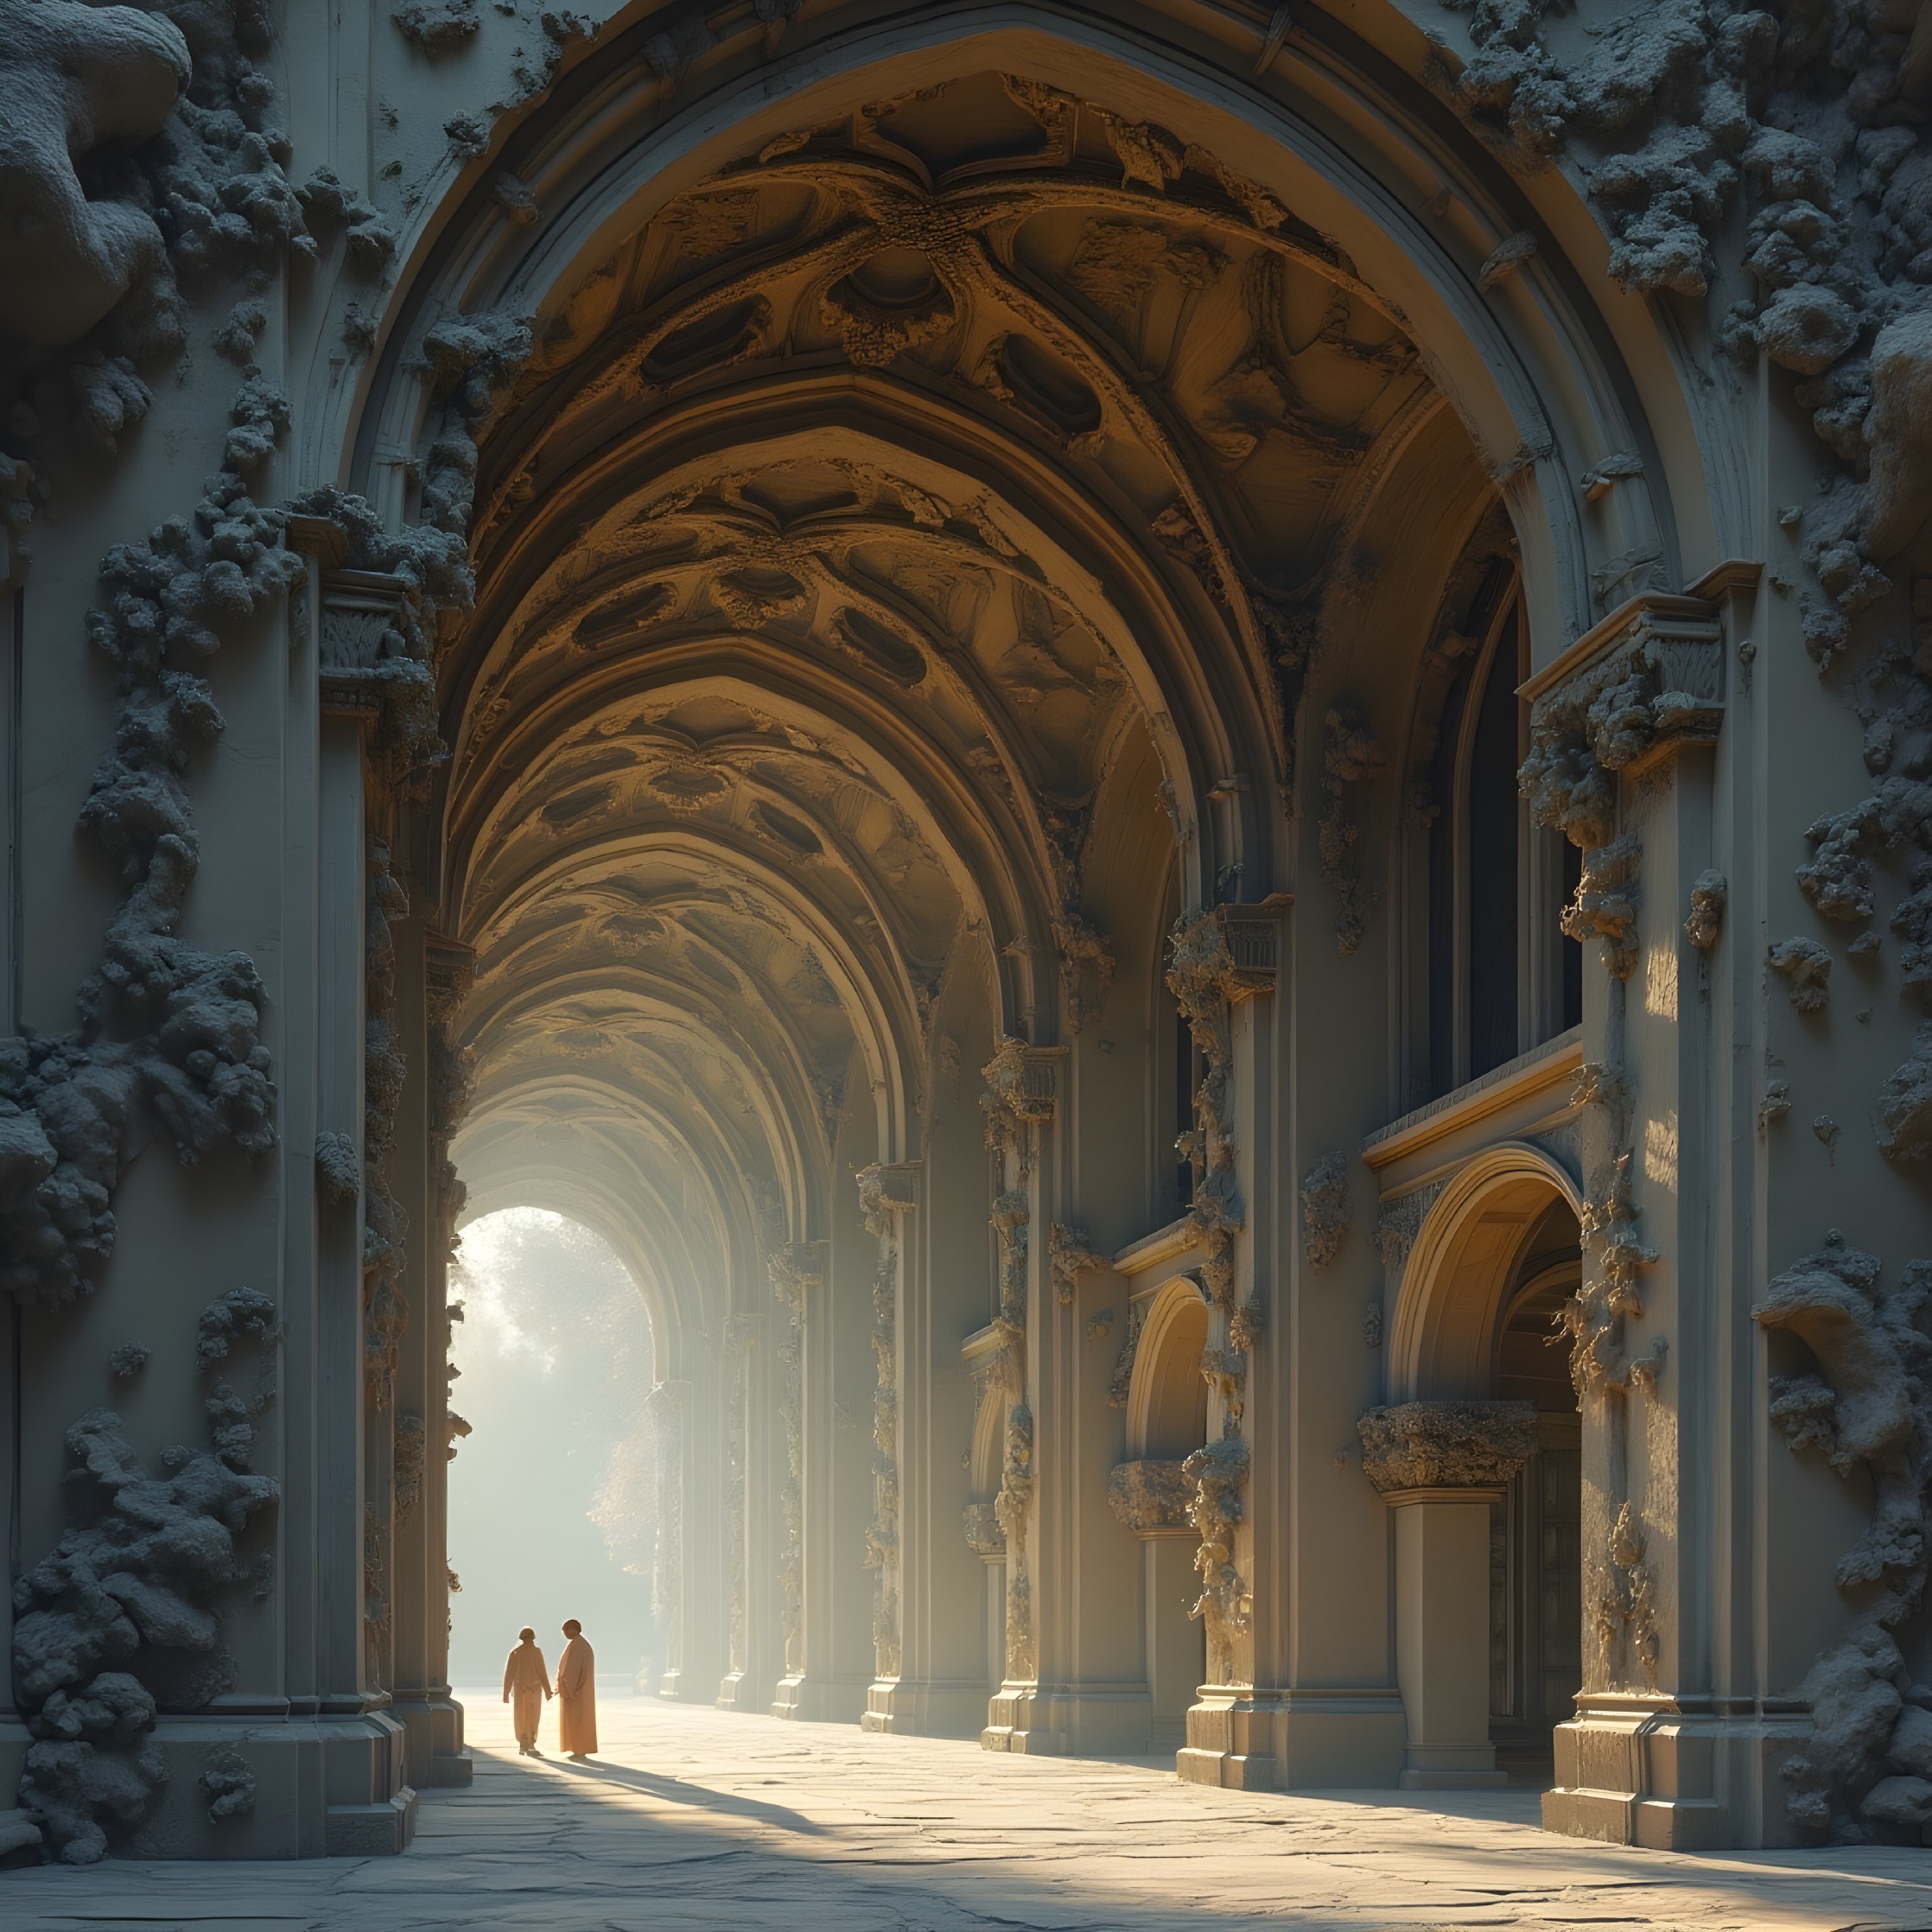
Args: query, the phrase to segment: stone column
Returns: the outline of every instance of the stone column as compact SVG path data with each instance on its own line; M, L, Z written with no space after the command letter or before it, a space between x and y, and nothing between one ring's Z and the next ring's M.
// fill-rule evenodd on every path
M1204 1660L1192 1617L1183 1635L1176 1627L1175 1607L1192 1605L1198 1595L1194 1556L1199 1542L1191 1512L1196 1489L1179 1460L1140 1459L1118 1464L1108 1481L1108 1502L1115 1517L1140 1541L1141 1560L1141 1614L1144 1666L1151 1713L1151 1740L1155 1749L1177 1745L1185 1738L1185 1714L1200 1690Z
M1401 1784L1405 1789L1503 1785L1489 1737L1491 1509L1538 1446L1536 1414L1530 1403L1430 1401L1370 1410L1360 1420L1364 1471L1395 1515L1397 1674L1408 1729Z
M320 666L321 710L317 816L316 1096L318 1187L321 1196L316 1261L316 1383L319 1711L340 1720L327 1754L326 1847L330 1856L399 1850L413 1829L415 1792L407 1782L403 1727L386 1712L391 1699L374 1673L378 1659L371 1640L368 1357L364 1300L366 1193L367 911L369 901L366 738L380 717L381 693L354 673L355 640L367 621L388 621L397 588L332 569L324 575Z
M802 1716L806 1680L805 1605L805 1484L807 1471L804 1338L808 1311L825 1291L824 1244L791 1242L768 1257L767 1268L779 1312L777 1340L771 1355L771 1375L777 1427L775 1554L779 1677L772 1694L772 1714L782 1717Z
M451 1408L449 1269L464 1194L463 1185L448 1156L449 1141L467 1109L472 1077L468 1052L454 1045L455 1014L473 979L474 953L468 946L432 931L424 935L429 1210L422 1236L427 1363L424 1416L425 1459L420 1505L425 1551L426 1706L429 1715L432 1755L417 1782L443 1787L468 1785L474 1767L464 1743L463 1711L452 1696L448 1679L451 1575L448 1556L448 1466L468 1426Z
M931 1730L931 1656L925 1634L927 1603L925 1584L933 1526L920 1509L901 1506L908 1482L914 1498L923 1494L930 1446L925 1440L926 1390L916 1366L928 1359L924 1309L918 1161L867 1166L856 1176L864 1223L880 1245L874 1298L873 1343L876 1370L872 1418L875 1508L867 1540L867 1563L874 1572L875 1675L861 1720L866 1730L904 1733Z
M1722 566L1686 595L1649 593L1605 620L1523 687L1533 705L1527 791L1538 822L1559 828L1583 851L1580 884L1564 926L1585 945L1585 1280L1571 1314L1571 1366L1582 1408L1584 1677L1575 1717L1555 1731L1556 1787L1545 1796L1545 1825L1578 1835L1680 1848L1780 1841L1783 1803L1772 1766L1804 1727L1784 1697L1812 1649L1793 1593L1767 1591L1764 1437L1748 1420L1763 1401L1751 1306L1764 1281L1760 1242L1789 1198L1823 1217L1797 1186L1774 1188L1764 1149L1787 1089L1768 1075L1764 828L1784 803L1765 791L1764 683L1774 670L1748 632L1796 642L1793 613L1761 608L1756 564Z
M877 1670L873 1634L875 1586L865 1564L865 1530L876 1506L872 1459L872 1398L877 1362L869 1341L879 1247L860 1223L856 1188L842 1191L830 1204L833 1239L812 1245L810 1277L803 1282L798 1352L800 1484L799 1570L801 1602L792 1659L773 1699L773 1714L800 1720L857 1722Z
M646 1400L645 1409L652 1425L655 1457L657 1552L652 1580L652 1611L664 1659L657 1694L675 1699L689 1688L690 1676L686 1643L688 1556L686 1475L690 1384L686 1381L658 1381Z
M776 1391L771 1363L770 1319L761 1313L739 1312L727 1319L722 1371L726 1418L722 1516L729 1656L717 1698L719 1707L752 1713L769 1710L780 1673L782 1646L776 1606L776 1462L784 1456L772 1409Z
M393 1713L405 1728L410 1782L418 1788L428 1782L435 1752L429 1706L429 1571L432 1556L422 1496L429 1455L428 1411L442 1324L429 1321L429 1258L434 1243L428 1122L425 933L422 906L413 893L410 914L390 928L394 956L394 1022L405 1071L395 1128L392 1188L409 1226L401 1288L408 1321L401 1338L391 1413L393 1468L391 1575Z

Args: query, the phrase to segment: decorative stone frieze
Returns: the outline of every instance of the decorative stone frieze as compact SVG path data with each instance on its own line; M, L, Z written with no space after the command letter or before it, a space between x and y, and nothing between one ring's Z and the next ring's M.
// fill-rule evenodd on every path
M1363 1471L1382 1495L1437 1488L1484 1488L1505 1486L1538 1451L1536 1411L1528 1401L1418 1401L1366 1411L1357 1425L1363 1442Z

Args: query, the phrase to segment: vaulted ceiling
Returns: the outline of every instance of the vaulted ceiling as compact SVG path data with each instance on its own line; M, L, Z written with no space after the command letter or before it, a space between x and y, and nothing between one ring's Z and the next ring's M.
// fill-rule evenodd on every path
M447 918L480 951L470 1022L483 1076L465 1162L507 1175L522 1160L645 1176L692 1284L727 1290L754 1244L817 1235L841 1126L861 1109L885 1158L917 1146L934 1002L955 973L982 982L995 1030L1056 1038L1110 967L1107 939L1082 904L1083 858L1108 779L1130 741L1153 747L1189 893L1200 897L1229 867L1266 880L1314 613L1402 447L1444 406L1400 324L1331 245L1204 149L1039 83L981 72L795 130L724 165L576 277L482 453L475 531L479 607L445 667Z

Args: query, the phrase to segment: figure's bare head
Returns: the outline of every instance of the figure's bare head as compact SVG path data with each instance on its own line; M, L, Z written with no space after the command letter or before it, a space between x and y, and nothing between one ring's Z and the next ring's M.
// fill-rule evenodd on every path
M536 1633L533 1628L525 1626L518 1633L520 1640L526 1643L535 1643Z
M579 1620L573 1618L564 1622L562 1627L562 1632L566 1636L574 1637L581 1635L582 1627Z

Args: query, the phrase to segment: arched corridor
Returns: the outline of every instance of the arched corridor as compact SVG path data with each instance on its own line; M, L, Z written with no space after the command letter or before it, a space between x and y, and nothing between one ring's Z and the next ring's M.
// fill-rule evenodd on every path
M1036 1757L1159 1765L1187 1808L1303 1791L1446 1792L1441 1816L1535 1792L1549 1832L1663 1850L1932 1840L1932 1262L1922 1257L1932 1120L1929 435L1932 11L1865 0L1767 12L1390 0L0 0L0 225L26 265L0 299L1 769L8 941L0 947L0 1478L12 1499L0 1858L359 1856L406 1846L426 1796L473 1783L459 1546L547 1478L557 1516L523 1566L486 1542L477 1630L596 1586L604 1660L694 1751L741 1719L766 1751L926 1766ZM465 1297L461 1231L517 1226L550 1257ZM557 1380L465 1409L533 1335Z
M1236 1062L1234 1007L1272 982L1290 861L1278 804L1319 798L1322 885L1339 955L1355 956L1382 891L1351 854L1388 763L1375 738L1434 729L1395 694L1448 614L1394 616L1334 561L1395 545L1442 612L1452 577L1516 582L1516 552L1476 448L1386 296L1169 101L1176 128L988 56L1031 43L995 38L927 55L918 86L862 67L776 130L740 125L677 170L622 176L639 223L613 251L566 257L567 201L521 274L546 323L492 386L476 459L475 605L438 654L447 765L410 821L437 842L442 930L475 961L451 1041L476 1074L455 1162L470 1188L535 1190L624 1235L663 1338L661 1478L681 1491L660 1559L668 1694L893 1729L955 1731L1020 1751L1183 1745L1198 1685L1247 1677L1240 1593L1198 1567L1198 1470L1234 1454L1261 1323L1232 1098L1274 1077ZM1173 1224L1194 1275L1118 1303L1113 1256ZM1308 700L1318 635L1339 660Z

